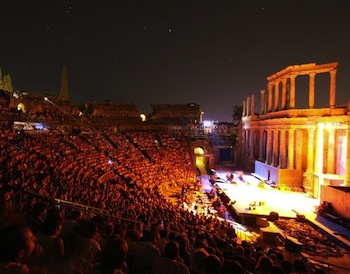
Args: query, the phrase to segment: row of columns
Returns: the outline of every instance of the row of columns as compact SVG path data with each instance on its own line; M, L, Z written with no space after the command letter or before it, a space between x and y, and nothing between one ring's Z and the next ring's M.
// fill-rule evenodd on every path
M302 169L302 157L296 157L297 142L296 133L300 130L296 129L242 129L242 136L243 145L242 150L242 155L249 158L254 159L258 156L258 160L272 166L281 168L282 169ZM324 128L320 127L312 127L307 129L307 152L306 173L323 173L323 154L324 146L327 146L327 152L326 173L332 174L336 173L334 160L335 156L335 129L327 129L328 133L328 139L324 145ZM349 143L348 141L347 157L350 158L350 152ZM256 136L260 137L255 143ZM350 178L350 170L348 169L348 175ZM254 155L254 152L258 152L258 155Z
M295 169L295 153L294 149L295 149L294 137L295 133L295 129L267 129L266 132L266 147L259 147L259 160L266 163L266 164L281 168L282 169L288 168L289 169ZM261 130L260 134L263 134L265 130ZM265 142L261 141L260 146ZM264 139L263 135L259 139ZM288 146L287 143L287 137L288 139ZM267 153L264 155L264 151Z
M266 90L260 90L261 97L260 108L260 114L265 114L271 112L280 110L293 109L295 108L295 80L298 75L297 74L293 75L289 75L288 77L284 78L277 79L268 83L267 98L266 97ZM330 88L329 107L334 108L336 104L336 69L329 70L330 76ZM310 109L315 108L315 80L316 72L309 72L309 100L308 105ZM255 99L254 95L248 97L243 103L243 116L249 116L255 114ZM282 84L281 101L280 98L280 84ZM289 89L287 92L287 86L289 82ZM281 109L280 106L280 100L281 102Z
M259 161L265 162L267 164L282 168L287 168L294 169L295 155L294 149L295 147L295 129L266 129L259 129L259 136L258 151L259 155L258 157ZM243 148L242 154L247 157L254 159L255 157L254 153L256 150L254 139L254 135L256 132L256 130L246 129L242 131ZM288 145L287 142L287 137L288 139Z

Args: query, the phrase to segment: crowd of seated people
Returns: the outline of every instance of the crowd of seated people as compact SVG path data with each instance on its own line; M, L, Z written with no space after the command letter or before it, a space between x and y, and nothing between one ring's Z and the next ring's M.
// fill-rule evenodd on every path
M195 170L193 166L187 141L183 136L164 133L134 132L118 133L91 131L87 134L71 135L49 131L42 134L17 133L2 130L0 143L0 273L129 273L133 274L152 273L190 273L194 274L237 273L308 273L305 262L297 259L290 263L281 252L245 242L238 242L234 228L227 222L223 222L213 216L191 212L165 198L164 191L178 187L190 187L197 183ZM54 206L51 198L56 198L98 208L111 215L95 215L79 210ZM46 113L32 115L46 119L63 121L62 115L52 112L48 118ZM1 109L8 112L5 101ZM42 196L30 195L29 191Z
M234 238L224 239L220 233L226 233L223 227L216 227L217 231L208 229L204 221L191 219L187 222L193 227L202 226L187 234L182 228L174 225L181 220L167 220L161 225L152 224L147 226L137 223L122 223L98 217L84 218L79 211L57 210L48 210L37 233L33 233L28 224L14 223L0 228L0 273L130 273L134 274L151 273L157 274L164 273L219 274L234 273L326 273L320 270L310 272L305 263L298 258L291 262L278 250L267 249L245 242L238 244Z
M60 122L64 122L74 118L67 116L67 114L58 109L51 109L49 110L44 110L40 112L36 111L29 111L27 114L28 119L36 121L43 121L43 120L47 121L47 120Z
M292 263L286 260L281 252L274 250L267 250L246 242L239 243L235 232L228 222L222 222L212 216L201 214L194 214L172 203L163 196L161 190L164 185L170 187L183 184L194 184L196 175L190 164L188 146L185 139L180 136L135 132L114 134L97 132L78 135L48 133L42 134L20 134L10 133L2 134L0 142L0 182L1 196L0 269L2 274L15 269L16 273L129 273L133 274L152 273L166 273L171 270L180 273L289 273L293 272L308 273L304 261L296 260ZM115 217L92 216L79 211L52 207L48 200L27 194L23 194L22 189L43 195L105 209ZM130 219L129 223L117 218ZM14 244L14 238L19 240Z

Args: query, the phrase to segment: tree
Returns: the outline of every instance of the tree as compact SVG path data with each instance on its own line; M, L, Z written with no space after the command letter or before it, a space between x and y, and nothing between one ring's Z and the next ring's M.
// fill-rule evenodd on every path
M233 107L233 109L232 120L235 125L239 124L242 118L243 110L243 106L237 106L237 105Z

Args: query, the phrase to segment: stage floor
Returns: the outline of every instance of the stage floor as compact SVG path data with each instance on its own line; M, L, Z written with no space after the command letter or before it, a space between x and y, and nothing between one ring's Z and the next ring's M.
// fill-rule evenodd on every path
M319 205L319 199L311 198L306 195L306 193L301 192L283 191L265 185L263 188L258 186L260 181L250 175L244 175L244 182L236 179L234 183L229 182L225 183L216 183L218 187L222 190L231 201L236 203L231 205L238 216L254 216L267 217L272 211L278 213L280 217L291 218L295 218L298 213L306 216L315 211L315 207Z

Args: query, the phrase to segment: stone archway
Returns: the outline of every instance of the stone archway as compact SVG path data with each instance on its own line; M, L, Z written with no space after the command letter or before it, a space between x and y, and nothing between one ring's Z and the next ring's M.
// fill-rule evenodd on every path
M191 143L191 149L193 157L194 164L199 171L201 175L207 175L209 170L214 166L214 158L211 146L207 140L197 140Z

